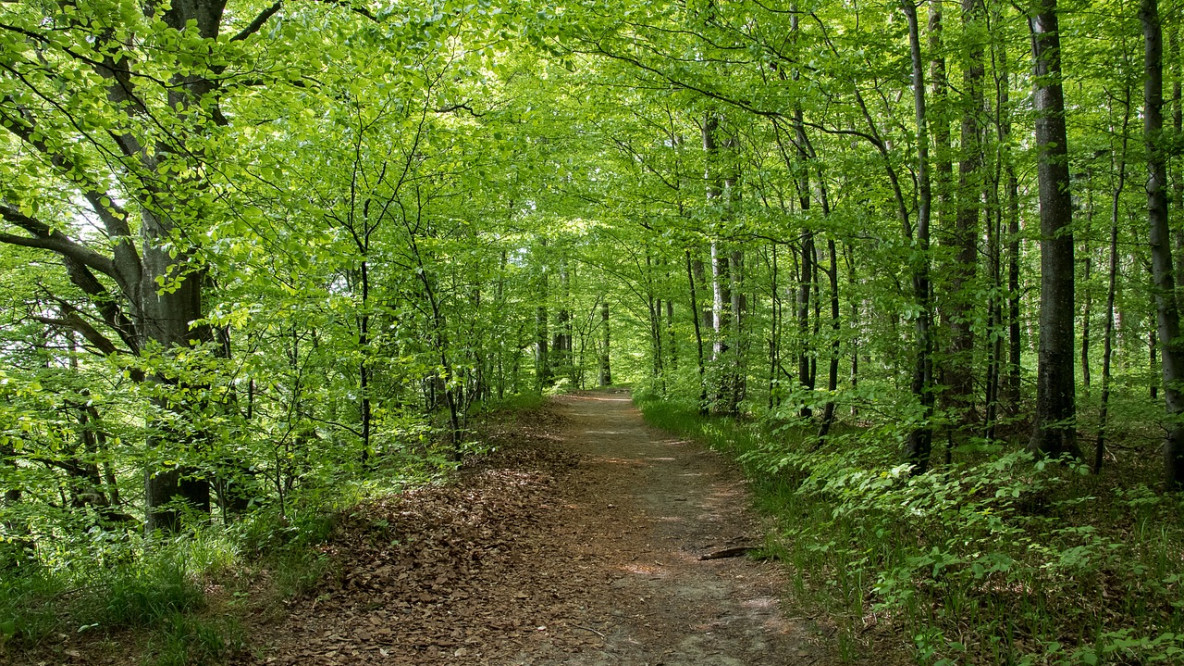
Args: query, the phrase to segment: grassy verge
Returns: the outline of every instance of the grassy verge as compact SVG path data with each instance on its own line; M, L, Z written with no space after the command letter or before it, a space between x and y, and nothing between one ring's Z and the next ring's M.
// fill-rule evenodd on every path
M779 530L769 538L768 554L787 563L797 601L823 612L838 625L838 650L846 660L877 653L886 645L911 644L911 658L923 664L1184 664L1184 532L1181 497L1163 497L1120 469L1099 480L1078 466L1034 461L1024 453L995 446L972 462L949 465L921 477L911 477L905 467L895 464L896 445L891 428L847 429L820 443L805 427L699 416L694 405L642 397L636 400L650 424L709 445L741 462L761 510L775 518Z

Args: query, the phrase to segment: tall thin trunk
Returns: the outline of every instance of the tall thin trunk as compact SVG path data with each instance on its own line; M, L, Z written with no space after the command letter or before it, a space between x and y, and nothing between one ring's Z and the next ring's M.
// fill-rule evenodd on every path
M732 314L732 323L730 333L732 348L728 365L728 385L731 391L727 409L727 413L737 413L746 393L745 340L744 330L748 300L744 292L745 272L744 252L738 249L731 252L730 265L731 296L730 303L730 310Z
M1090 326L1092 315L1092 289L1088 286L1092 276L1092 254L1087 240L1084 244L1083 252L1086 256L1083 272L1083 279L1085 283L1084 294L1084 302L1082 312L1080 362L1081 360L1083 386L1088 389L1091 383L1090 362ZM1092 230L1092 222L1086 228ZM1091 212L1090 216L1092 219L1092 203Z
M815 376L812 370L813 348L813 337L810 333L810 309L816 273L816 251L813 229L807 228L802 231L801 248L801 258L797 304L798 350L798 381L800 390L810 393L815 389ZM798 145L800 174L797 180L799 192L799 202L803 216L807 215L811 207L810 178L806 161L808 157L805 152L806 140L802 112L799 107L795 112L794 126ZM802 418L811 418L812 412L807 400L803 404L799 413Z
M701 312L699 308L696 284L696 276L690 249L685 251L686 268L690 291L690 313L694 328L696 342L697 360L699 380L699 414L706 414L708 410L708 399L706 379L705 353L701 322Z
M950 334L944 384L948 385L949 403L956 412L956 424L965 425L974 419L973 398L974 376L973 361L974 335L972 327L975 296L974 280L977 272L978 242L982 186L982 141L981 118L984 97L982 87L985 70L979 32L984 10L982 0L961 0L962 20L965 45L963 49L963 100L957 210L951 243L956 254L950 273L947 318Z
M916 5L910 0L903 0L902 5L907 18L912 66L912 82L917 130L917 161L918 201L915 256L911 258L914 294L918 311L915 324L916 360L911 388L922 408L922 422L912 431L906 446L906 458L913 466L914 474L924 473L928 468L932 445L932 428L929 422L933 412L931 319L932 315L929 269L930 219L932 199L929 171L928 132L925 88Z
M1007 244L1008 358L1005 395L1004 399L1010 414L1018 412L1021 395L1020 385L1022 350L1020 307L1021 302L1020 279L1019 194L1018 179L1011 150L1007 150L1003 156L1006 178ZM1000 111L1000 142L1009 146L1011 142L1010 74L1007 56L1007 48L1004 43L996 52L1002 76L998 90Z
M727 398L733 390L729 383L730 373L727 367L729 363L731 314L731 294L729 257L717 240L711 244L712 264L713 320L713 350L712 359L715 364L718 379L711 398L717 409L726 408Z
M612 386L611 360L611 355L610 312L608 300L606 299L601 302L600 309L600 313L602 332L602 347L599 359L599 386L604 387Z
M1172 95L1173 140L1179 142L1184 134L1184 113L1180 64L1179 32L1174 26L1169 34L1169 60L1173 74ZM1175 246L1175 276L1179 309L1181 300L1184 300L1184 226L1177 222L1173 225ZM1184 202L1184 167L1180 159L1176 159L1176 175L1173 181L1173 194L1172 201L1176 202L1176 208L1184 210L1180 204ZM1175 217L1180 218L1179 210Z
M544 390L551 382L553 376L549 345L549 318L547 305L549 298L549 282L545 260L540 260L539 299L536 311L535 331L536 347L535 353L536 381L538 390ZM540 244L541 248L546 248L547 244L544 239Z
M930 84L932 92L932 104L929 110L932 119L934 143L934 157L933 182L936 198L935 216L939 230L948 227L947 217L950 211L953 178L951 136L947 92L948 86L943 35L943 0L931 0L929 4L928 37L930 52Z
M1111 171L1117 171L1116 182L1112 190L1111 207L1107 291L1103 337L1102 382L1098 430L1093 466L1094 474L1099 473L1103 463L1107 435L1111 381L1111 367L1115 321L1115 299L1119 257L1118 250L1120 202L1126 181L1127 151L1128 144L1127 133L1131 109L1129 85L1126 90L1121 128L1117 135L1121 138L1121 147Z
M361 263L360 274L362 295L359 310L359 324L358 343L360 355L359 366L359 387L362 446L361 460L364 464L369 460L371 443L372 407L370 392L369 331L370 318L369 309L369 269L368 262L364 258Z
M672 299L666 299L665 304L667 343L667 356L669 360L669 366L672 372L677 370L678 366L678 352L675 325L674 304Z
M1080 455L1076 440L1074 294L1074 247L1065 113L1062 83L1059 32L1056 0L1037 0L1029 25L1035 66L1034 97L1038 159L1037 170L1040 208L1041 262L1040 323L1035 429L1028 447L1033 452L1054 456L1063 454Z

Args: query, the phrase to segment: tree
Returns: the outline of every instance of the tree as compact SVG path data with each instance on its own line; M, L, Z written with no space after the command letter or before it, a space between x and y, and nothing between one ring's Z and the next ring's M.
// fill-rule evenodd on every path
M1056 0L1038 0L1028 18L1035 69L1034 98L1040 215L1041 258L1040 329L1035 429L1028 446L1031 451L1051 456L1065 454L1080 455L1076 442L1076 425L1074 341L1074 250L1067 138L1061 68L1060 39Z
M1146 147L1148 176L1146 184L1148 220L1155 308L1159 339L1161 343L1161 360L1164 400L1169 419L1165 441L1166 484L1169 489L1184 489L1184 412L1184 394L1180 391L1184 378L1184 342L1180 338L1180 323L1169 226L1167 186L1167 161L1163 135L1163 37L1157 0L1140 0L1139 17L1143 29L1145 50L1144 69L1144 142Z

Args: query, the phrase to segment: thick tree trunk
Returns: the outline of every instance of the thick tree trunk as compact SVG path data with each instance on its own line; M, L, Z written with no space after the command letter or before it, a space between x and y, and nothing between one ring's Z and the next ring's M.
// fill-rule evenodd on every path
M1080 454L1076 441L1074 295L1074 248L1065 113L1061 74L1060 44L1056 0L1039 0L1029 21L1035 66L1034 101L1036 120L1037 169L1040 209L1041 263L1040 326L1035 430L1027 448L1033 452L1051 456Z
M1165 447L1166 486L1173 491L1184 487L1184 424L1179 420L1184 409L1184 394L1181 383L1184 378L1184 346L1181 342L1179 313L1175 291L1167 199L1167 158L1164 144L1162 108L1163 104L1162 29L1156 0L1141 0L1139 15L1143 27L1145 47L1144 108L1144 137L1147 154L1148 176L1146 186L1152 271L1165 403L1168 419Z

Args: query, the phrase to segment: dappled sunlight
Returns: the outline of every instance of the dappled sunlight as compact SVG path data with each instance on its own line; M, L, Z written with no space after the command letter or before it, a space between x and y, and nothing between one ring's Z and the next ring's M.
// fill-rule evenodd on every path
M778 600L773 597L758 597L743 601L741 604L743 607L763 610L776 609L778 606Z
M619 571L623 571L630 574L642 576L658 576L663 577L668 574L667 569L663 566L655 564L630 563L617 567Z

